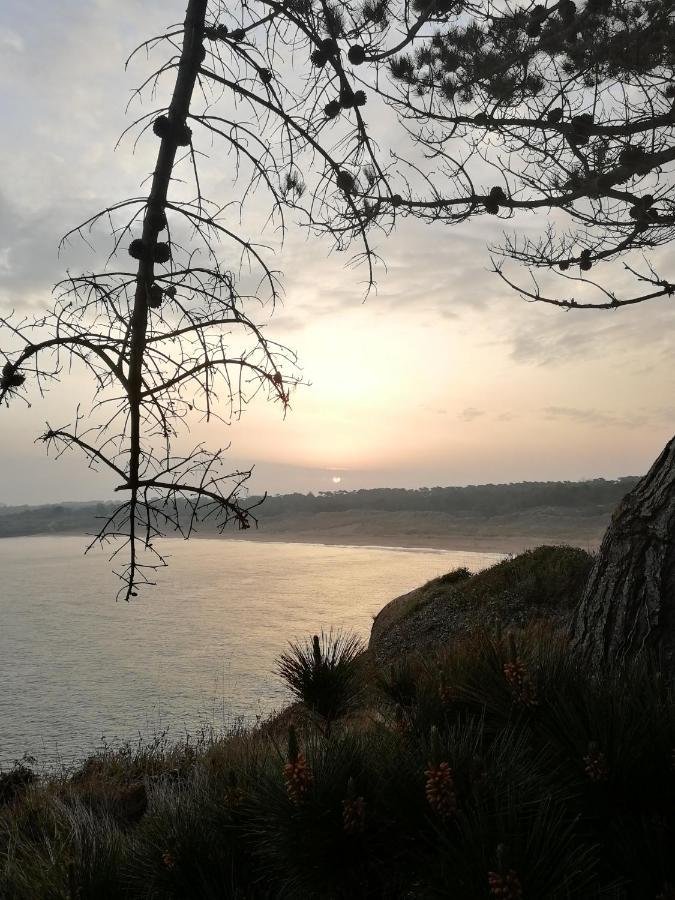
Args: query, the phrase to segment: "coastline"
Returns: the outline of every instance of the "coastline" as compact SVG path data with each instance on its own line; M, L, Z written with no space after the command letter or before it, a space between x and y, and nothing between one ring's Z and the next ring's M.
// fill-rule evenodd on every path
M598 540L590 541L578 535L505 535L501 536L487 535L442 536L434 535L369 535L354 536L319 534L312 532L279 533L247 531L242 533L210 534L194 535L199 539L222 539L230 541L242 541L268 543L299 543L321 545L426 552L454 552L503 555L516 554L543 544L563 544L593 551L600 545Z
M234 542L292 544L297 543L324 546L334 546L401 551L438 553L449 552L472 554L493 554L497 556L517 554L544 544L574 546L593 552L599 547L600 539L594 536L566 533L528 535L512 534L479 534L463 535L413 534L336 534L311 531L277 532L251 529L242 532L210 533L193 533L189 540L223 540ZM92 533L79 530L57 532L45 531L24 534L1 536L0 540L7 540L37 537L73 537L92 538ZM181 539L179 535L170 534L158 539Z
M599 547L612 515L614 494L619 494L623 485L603 483L599 486L569 485L484 486L487 495L455 510L400 508L406 498L371 496L368 491L361 497L315 498L271 497L267 506L252 508L249 530L236 531L236 522L229 522L222 537L227 540L321 544L327 546L370 547L473 553L516 554L543 544L575 546L592 552ZM110 511L105 503L79 506L0 507L0 537L43 535L94 535ZM197 526L192 536L211 539L221 537L212 520L208 519ZM187 525L190 518L181 516Z

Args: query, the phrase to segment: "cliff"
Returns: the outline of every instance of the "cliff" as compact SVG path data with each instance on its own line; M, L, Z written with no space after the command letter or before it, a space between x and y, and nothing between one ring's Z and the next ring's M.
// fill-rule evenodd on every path
M450 638L480 627L490 627L499 622L503 625L524 625L535 619L544 619L560 625L565 624L579 599L592 565L592 556L582 549L566 546L541 546L499 563L473 576L466 569L457 569L391 601L377 614L372 627L369 647L378 663L388 663L407 653L425 651L445 642Z

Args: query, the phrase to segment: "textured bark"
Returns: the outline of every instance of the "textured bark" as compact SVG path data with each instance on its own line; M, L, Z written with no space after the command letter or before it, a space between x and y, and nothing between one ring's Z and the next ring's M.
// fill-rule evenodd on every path
M675 670L675 438L672 438L647 474L620 503L605 534L598 557L573 621L572 638L577 648L600 664L620 664L647 649L659 651L664 667L672 674Z

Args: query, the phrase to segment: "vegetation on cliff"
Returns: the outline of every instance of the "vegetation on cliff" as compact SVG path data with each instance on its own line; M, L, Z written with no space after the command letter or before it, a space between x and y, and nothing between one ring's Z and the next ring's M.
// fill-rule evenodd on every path
M593 557L582 549L563 546L542 546L505 560L474 575L462 568L454 570L391 602L375 618L371 635L370 648L381 663L430 646L438 646L453 637L485 626L506 625L524 626L536 619L558 625L567 624L581 596L593 563Z
M384 667L347 635L323 635L291 647L279 659L279 671L300 702L253 732L202 738L169 747L159 739L154 745L104 750L64 776L35 779L25 765L0 777L0 897L15 900L209 900L213 898L417 898L579 900L668 900L674 896L675 862L671 850L675 836L675 695L660 674L657 660L643 657L621 672L594 670L576 656L561 632L542 620L522 628L483 628L461 634ZM549 571L552 580L543 603L569 605L563 585L579 581L589 561L574 551L542 548L478 577L459 572L425 586L428 593L451 587L483 604L491 589L499 599L511 584L509 572Z

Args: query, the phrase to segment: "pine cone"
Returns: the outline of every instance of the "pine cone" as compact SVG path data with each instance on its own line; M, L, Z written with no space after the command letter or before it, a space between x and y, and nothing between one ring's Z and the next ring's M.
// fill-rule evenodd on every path
M348 55L349 61L354 65L360 65L366 60L366 53L365 48L359 45L354 45L349 48Z
M150 308L156 309L160 308L162 304L163 294L162 288L157 284L152 284L149 291L149 304Z
M10 391L23 385L25 381L25 377L23 374L15 372L11 374L3 374L0 378L0 388L4 390Z
M341 108L340 102L337 100L332 100L327 103L324 108L324 112L328 119L332 119L339 115Z
M171 258L171 250L169 244L164 242L158 242L155 247L154 256L155 263L163 264L167 263Z
M345 193L348 194L354 190L355 183L354 176L349 172L345 170L341 170L338 174L336 179L337 187Z
M128 250L130 256L135 259L140 260L144 259L147 253L147 249L144 243L141 239L133 239L130 244Z
M503 874L495 872L488 872L488 880L491 897L501 900L522 900L523 894L522 887L517 874L514 870L509 870Z
M295 761L288 762L284 767L284 776L286 783L287 792L290 800L297 805L301 803L305 796L313 780L312 772L308 767L303 753L299 753Z
M456 799L452 772L447 762L442 762L437 765L429 764L429 768L425 772L426 778L425 793L430 806L441 818L449 818L456 810Z
M512 661L504 663L503 668L503 672L507 682L513 693L516 701L524 706L535 706L538 702L536 695L536 689L530 680L526 665L519 657L515 657Z

